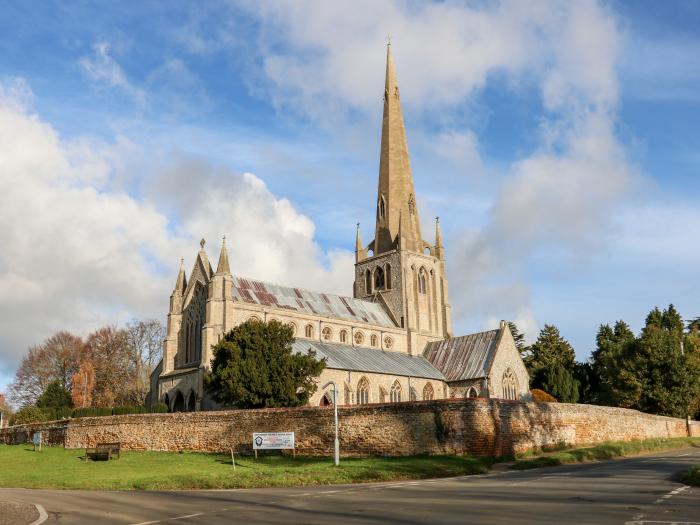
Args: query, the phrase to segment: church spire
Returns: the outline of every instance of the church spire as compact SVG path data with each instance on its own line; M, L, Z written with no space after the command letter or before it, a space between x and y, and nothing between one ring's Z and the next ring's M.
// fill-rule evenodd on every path
M231 274L230 269L227 250L226 245L226 238L224 235L221 250L216 272L218 274Z
M435 217L435 256L439 259L444 259L444 247L443 249L441 230L439 221L439 217Z
M390 42L387 46L387 56L379 174L376 228L374 244L374 255L394 249L399 227L399 216L403 215L403 233L405 249L421 252L423 247L406 137L400 102L399 88L396 79Z
M356 235L355 250L356 262L359 262L362 258L363 250L360 233L360 224L358 221L356 228Z
M184 259L181 259L181 262L174 290L174 293L179 292L182 296L186 287L186 278L184 266Z

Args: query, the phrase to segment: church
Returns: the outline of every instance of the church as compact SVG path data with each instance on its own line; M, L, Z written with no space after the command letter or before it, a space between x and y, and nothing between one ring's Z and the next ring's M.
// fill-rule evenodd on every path
M217 406L204 390L203 381L213 357L212 348L231 328L250 319L288 323L295 333L294 352L315 351L318 358L326 358L326 367L318 379L319 390L310 398L311 405L330 405L333 393L319 387L334 379L338 389L338 404L347 405L440 399L452 397L487 397L517 400L529 398L529 378L507 324L502 321L497 329L456 337L452 333L452 318L445 267L445 251L437 218L432 244L422 236L394 65L389 43L387 54L374 240L363 245L358 225L355 244L355 271L352 298L258 281L232 274L224 238L215 272L202 243L188 279L182 264L171 297L162 359L151 377L152 401L166 403L172 411L216 410Z

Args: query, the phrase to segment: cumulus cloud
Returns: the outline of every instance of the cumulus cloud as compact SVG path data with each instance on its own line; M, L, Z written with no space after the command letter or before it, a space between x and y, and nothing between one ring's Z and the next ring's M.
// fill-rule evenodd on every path
M353 257L347 252L324 253L314 241L314 224L285 199L277 198L256 175L238 173L177 152L145 152L123 139L109 145L88 139L72 142L63 141L56 130L31 108L31 92L22 80L0 83L0 236L3 240L0 263L0 364L5 375L9 375L26 348L61 328L84 333L104 323L122 322L134 316L164 317L181 255L191 265L202 235L212 241L207 249L215 265L221 236L227 234L235 273L323 289L348 292ZM130 169L130 181L139 185L142 191L125 192L117 179ZM138 158L151 159L149 163L139 163Z

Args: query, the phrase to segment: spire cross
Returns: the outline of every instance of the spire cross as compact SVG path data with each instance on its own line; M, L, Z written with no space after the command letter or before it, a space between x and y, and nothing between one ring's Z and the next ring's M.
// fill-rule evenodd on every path
M201 249L203 249L205 245L206 242L204 238L203 237L200 241L200 245Z

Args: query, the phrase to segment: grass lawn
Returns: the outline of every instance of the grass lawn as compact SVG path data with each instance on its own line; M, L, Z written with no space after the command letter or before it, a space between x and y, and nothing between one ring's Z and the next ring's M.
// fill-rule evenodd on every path
M668 449L682 448L689 446L700 446L700 438L672 438L670 439L653 439L641 441L619 442L610 442L584 448L568 449L539 454L535 457L531 454L525 454L518 457L511 468L519 470L542 467L609 459Z
M334 467L332 458L315 458L274 455L263 456L259 459L236 457L236 471L232 468L230 455L209 453L135 452L123 452L120 460L83 462L84 450L44 447L41 452L34 452L31 445L0 445L0 487L127 490L132 489L174 489L241 488L336 484L452 476L485 473L496 460L492 458L481 458L462 456L424 456L389 458L341 458L340 467Z
M143 490L271 487L353 483L453 476L486 473L496 462L511 458L494 458L459 456L437 456L342 458L340 466L335 467L331 458L315 458L274 455L261 456L257 461L250 457L236 457L236 471L232 468L230 455L224 454L185 452L123 452L120 460L83 462L84 450L47 447L36 453L31 445L0 445L0 487L72 489ZM680 438L675 439L606 443L591 447L554 451L539 455L529 454L518 456L509 468L523 469L599 460L660 450L700 445L700 438ZM694 479L700 484L700 466L695 468L689 483Z
M682 476L681 481L689 485L700 486L700 465L696 465L696 466L692 468Z

